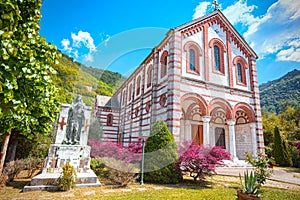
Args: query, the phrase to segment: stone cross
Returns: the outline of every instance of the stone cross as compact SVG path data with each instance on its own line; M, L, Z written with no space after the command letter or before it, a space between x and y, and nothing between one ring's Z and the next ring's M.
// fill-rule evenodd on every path
M218 0L214 0L214 2L212 3L215 7L214 11L215 10L217 10L219 5L217 1Z
M61 122L58 122L58 123L60 126L60 130L63 130L63 128L67 123L65 121L65 117L62 117L62 118Z

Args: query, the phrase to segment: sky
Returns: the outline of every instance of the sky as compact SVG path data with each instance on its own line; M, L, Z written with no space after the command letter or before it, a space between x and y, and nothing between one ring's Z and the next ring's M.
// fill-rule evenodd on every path
M147 56L151 51L165 36L170 29L212 12L214 8L212 4L213 0L154 0L148 1L126 0L116 0L112 1L102 0L43 0L41 25L40 34L64 53L87 66L106 69L128 76ZM259 57L257 61L258 79L260 84L279 78L293 69L300 69L300 0L218 0L219 8L240 34L254 50Z

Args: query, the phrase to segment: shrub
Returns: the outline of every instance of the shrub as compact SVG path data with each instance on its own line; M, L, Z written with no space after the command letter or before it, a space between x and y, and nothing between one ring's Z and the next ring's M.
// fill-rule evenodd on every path
M48 154L49 147L52 142L49 136L48 135L38 134L36 135L34 135L32 139L29 139L23 136L21 136L17 139L19 140L17 147L16 155L16 159L27 158L27 157L42 158L42 159L46 157Z
M100 159L92 158L90 164L91 168L95 173L98 176L103 177L107 177L107 173L108 171L106 167L105 168L105 164L104 161Z
M299 148L295 147L297 146L292 146L291 149L291 154L292 158L293 166L294 167L300 168L300 152Z
M139 169L137 166L131 163L127 163L121 160L117 160L113 158L106 158L104 162L105 162L108 169L107 174L107 178L113 182L115 184L117 184L123 187L125 187L129 184L135 181L138 175Z
M260 152L259 151L257 159L254 159L252 154L248 152L246 152L245 155L246 157L246 161L250 163L254 168L255 166L255 173L257 176L257 183L259 187L259 188L264 184L265 184L267 178L268 178L272 175L273 171L273 170L269 168L269 164L270 162L268 157Z
M62 166L62 170L63 170L60 177L58 181L59 190L64 191L65 191L69 190L75 186L77 175L76 177L76 172L73 166L68 162Z
M27 175L29 175L26 177L30 178L32 177L34 173L39 167L43 165L43 159L39 158L27 157L29 158L24 159L25 170L26 168L28 171Z
M151 131L150 136L146 141L145 152L145 165L144 163L145 168L144 181L146 182L159 183L177 183L182 181L182 174L174 170L175 163L178 157L177 152L177 145L174 140L173 136L168 129L164 121L159 121L154 124Z
M121 160L127 163L140 163L141 159L141 144L140 142L136 143L130 143L128 147L124 147L119 144L111 142L105 142L98 140L89 140L88 143L91 147L91 157L94 158L113 158L119 160Z
M221 147L217 146L212 147L210 146L200 146L193 141L192 143L185 141L182 145L179 150L180 157L176 163L175 169L180 172L187 172L190 176L194 178L194 182L198 179L205 179L206 176L212 173L215 173L215 168L218 166L224 166L222 160L230 160L230 154L225 150Z
M278 164L282 166L292 166L292 160L287 142L281 137L278 127L275 127L274 132L274 143L273 154L276 164Z
M25 165L24 159L17 159L19 160L13 161L6 163L6 165L3 171L3 174L7 175L7 182L10 182L14 180L14 178L16 178L19 173L26 168L26 163Z
M3 172L0 176L0 187L4 187L8 179L8 176L4 173Z

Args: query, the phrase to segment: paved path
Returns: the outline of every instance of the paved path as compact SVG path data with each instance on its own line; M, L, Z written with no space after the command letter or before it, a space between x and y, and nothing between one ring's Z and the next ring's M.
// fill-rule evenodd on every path
M300 173L294 172L296 173L289 173L281 169L278 169L274 168L273 171L274 172L270 178L268 179L272 180L279 181L292 184L299 185L300 185ZM239 176L239 174L243 175L246 170L253 170L253 168L239 167L219 167L221 168L217 168L216 173L222 175L235 176Z

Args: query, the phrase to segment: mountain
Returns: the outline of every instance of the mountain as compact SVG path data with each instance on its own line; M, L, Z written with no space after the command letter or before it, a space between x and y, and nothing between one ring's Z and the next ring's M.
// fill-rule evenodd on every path
M59 92L59 97L60 102L65 103L71 103L77 94L80 94L87 105L92 106L94 105L94 99L96 95L102 95L111 96L119 86L123 83L126 78L120 74L112 71L88 67L74 60L68 56L60 52L63 56L59 59L59 63L53 66L57 73L53 78L55 84L58 88Z
M285 110L286 106L289 105L295 107L300 105L300 70L295 69L282 77L278 79L271 81L268 82L259 86L260 92L261 104L262 110L266 111L279 113L284 110Z

